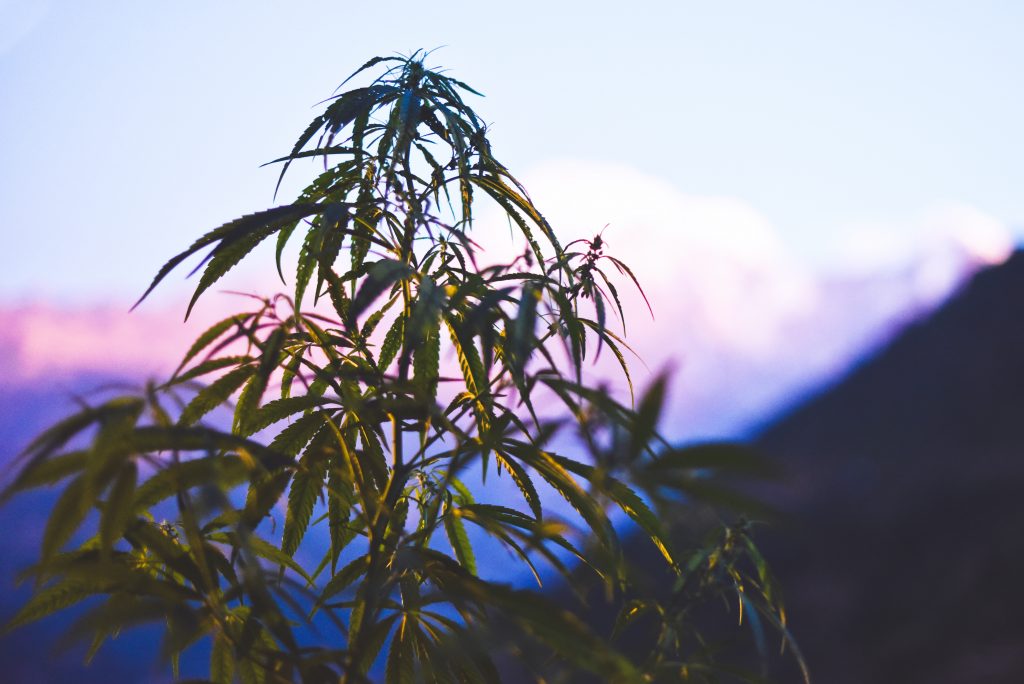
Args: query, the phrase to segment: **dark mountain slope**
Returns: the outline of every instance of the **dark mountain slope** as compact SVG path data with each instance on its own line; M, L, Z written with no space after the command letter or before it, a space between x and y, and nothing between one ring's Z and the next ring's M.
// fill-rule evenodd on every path
M916 325L834 387L762 433L758 445L789 472L788 484L771 492L768 497L792 516L790 525L778 528L765 541L788 596L792 624L818 682L1024 682L1024 503L1024 254L1018 252L1005 264L978 274L964 290L930 318Z

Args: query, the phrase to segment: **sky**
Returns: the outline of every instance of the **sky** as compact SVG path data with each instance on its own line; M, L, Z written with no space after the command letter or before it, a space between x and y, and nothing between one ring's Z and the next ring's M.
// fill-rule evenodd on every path
M177 326L192 287L175 273L136 314L126 314L161 264L207 230L243 214L272 206L277 170L259 165L284 154L338 84L368 57L437 48L429 60L487 95L473 105L488 123L495 153L524 183L565 241L603 230L610 251L634 265L655 307L652 321L632 297L629 335L651 374L666 366L677 370L665 431L674 438L741 434L838 374L912 320L936 307L978 268L1001 261L1024 235L1024 88L1024 4L1014 0L658 2L366 2L0 0L0 229L4 247L0 277L0 401L5 383L26 382L51 389L54 376L157 373L171 369L198 326L231 309L222 298L200 305L192 329ZM262 264L224 282L235 289L275 289L265 251ZM277 204L290 200L304 169L296 164Z
M488 95L476 107L490 123L495 149L513 170L523 174L554 160L610 163L656 177L683 193L738 198L764 217L800 262L834 269L917 239L919 217L948 204L972 206L1019 233L1023 221L1024 93L1017 82L1024 59L1024 7L1015 2L698 2L564 3L390 2L385 10L372 3L314 2L72 2L68 0L0 0L0 218L8 253L0 278L0 299L54 298L66 303L135 296L161 262L199 233L244 212L271 205L275 171L258 166L284 152L342 78L371 55L440 47L432 59Z
M487 95L473 104L488 122L495 152L524 182L565 241L603 231L609 250L636 266L654 304L656 320L648 320L634 297L631 338L652 373L669 365L679 369L691 421L709 433L729 432L840 371L907 321L938 303L977 268L1000 261L1024 233L1023 94L1015 79L1024 65L1024 10L1018 3L870 2L635 2L596 9L592 3L519 2L515 6L447 1L379 5L332 2L93 2L0 0L0 216L6 256L0 274L0 336L7 382L62 370L163 372L201 324L237 305L232 301L201 304L192 328L177 327L190 286L175 274L130 318L126 312L162 263L205 231L240 215L271 206L277 170L259 165L285 153L341 80L372 55L436 48L430 59ZM277 287L264 251L223 287L268 293ZM296 164L278 203L315 171ZM756 397L740 407L735 397Z

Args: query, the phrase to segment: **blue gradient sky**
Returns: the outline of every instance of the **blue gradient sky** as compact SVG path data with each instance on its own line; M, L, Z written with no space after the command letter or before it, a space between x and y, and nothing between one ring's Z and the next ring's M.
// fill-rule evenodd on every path
M835 264L837 237L863 224L899 225L934 204L967 203L1018 229L1024 219L1024 95L1018 81L1024 62L1024 5L1016 2L632 2L600 7L596 3L349 2L74 2L70 0L0 0L0 220L7 250L0 276L0 299L13 302L34 296L72 302L137 296L160 263L206 229L248 211L270 206L275 172L257 165L285 152L314 113L312 107L368 56L444 45L434 59L488 95L476 108L493 124L494 149L515 172L555 159L613 162L658 177L685 193L737 196L769 219L796 254L816 264Z

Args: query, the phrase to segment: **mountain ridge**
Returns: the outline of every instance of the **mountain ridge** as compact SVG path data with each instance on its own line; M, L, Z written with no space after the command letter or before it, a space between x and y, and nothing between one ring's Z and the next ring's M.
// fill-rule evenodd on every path
M877 354L861 363L844 378L763 431L755 440L758 447L792 474L787 484L767 490L767 497L795 523L766 535L765 544L788 597L793 628L820 682L1024 682L1024 629L1016 615L1024 603L1024 591L1017 577L1024 568L1024 508L1019 501L1024 482L1024 260L1024 252L1017 251L1004 264L981 271L939 310L908 328Z

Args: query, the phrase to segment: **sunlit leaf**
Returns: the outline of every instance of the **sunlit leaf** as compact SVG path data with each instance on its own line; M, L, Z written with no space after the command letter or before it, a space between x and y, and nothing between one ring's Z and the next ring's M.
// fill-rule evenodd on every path
M475 556L463 523L457 509L449 508L444 515L444 523L446 532L453 551L460 564L473 575L477 574Z

